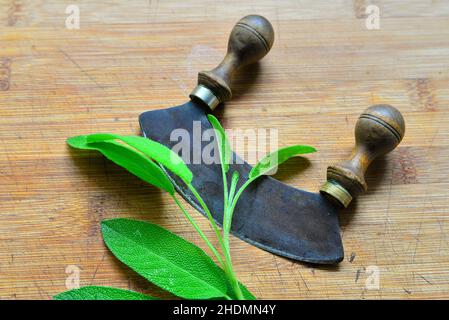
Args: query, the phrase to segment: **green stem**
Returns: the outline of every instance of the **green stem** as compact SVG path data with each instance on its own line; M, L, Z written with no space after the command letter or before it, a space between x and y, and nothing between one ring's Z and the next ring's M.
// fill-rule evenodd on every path
M222 250L225 256L225 267L224 269L228 279L236 296L240 300L244 300L244 297L232 266L231 256L230 255L229 236L229 232L231 221L229 218L228 208L229 204L228 199L229 199L228 190L226 170L225 169L223 163L221 163L222 178L223 182L224 196L223 221L223 237ZM219 143L219 148L220 156L223 151L220 147L221 143ZM222 159L225 157L219 157Z
M219 254L215 247L212 244L197 224L190 215L185 209L176 197L175 195L172 195L172 197L178 206L189 221L204 241L217 259L221 265L225 265L222 258Z
M232 264L229 252L229 245L225 246L219 232L218 233L219 240L225 255L225 262L221 257L218 252L205 235L197 224L185 209L177 198L173 194L173 198L175 202L192 225L207 245L222 266L228 279L235 294L238 299L243 300L244 297L237 279L234 270L233 272ZM197 198L201 205L208 215L208 216L212 217L208 208L201 197L192 185L193 193ZM225 296L225 299L232 300L232 298L228 296ZM216 225L212 218L213 226Z
M239 299L244 299L240 286L234 272L232 268L231 258L229 252L230 252L229 243L229 236L231 224L230 223L225 226L224 231L224 242L226 247L225 254L225 262L229 269L228 271L230 280L234 291ZM253 181L258 178L251 178L247 180L237 192L234 197L230 199L231 204L229 208L227 208L228 212L224 215L228 216L228 220L231 221L233 216L236 205L240 197L243 192Z
M224 231L224 245L223 250L225 257L225 272L236 296L238 300L244 300L244 297L242 291L235 273L233 269L231 257L230 253L229 236L229 232Z
M227 178L226 173L224 169L223 165L221 165L222 169L222 174L224 193L224 198L223 217L223 229L227 224L228 220L226 216L226 212L228 205L228 193Z
M225 260L226 265L225 272L229 280L233 290L238 300L243 300L245 299L235 273L233 269L230 255L229 251L225 251Z
M233 221L232 220L232 219L236 204L239 198L245 189L248 187L250 183L254 181L256 179L248 179L242 186L235 195L235 196L231 201L231 205L229 211L229 220ZM229 234L231 225L227 226L226 225L225 233Z
M225 136L221 137L219 131L215 130L221 162L221 166L223 185L224 198L223 215L223 233L222 250L225 257L225 261L224 270L227 277L237 298L238 299L243 301L244 297L238 281L232 266L231 255L230 257L229 235L229 231L232 220L228 217L232 216L232 212L228 212L229 208L229 202L233 200L229 199L228 193L227 174L224 163L223 163L226 158L223 153L222 146L223 144L221 140L222 138L224 142L226 138ZM234 195L235 189L237 182L233 174L233 180L231 184L231 190L230 194Z
M238 299L244 299L240 286L233 270L231 260L230 253L229 238L231 223L225 225L224 232L224 241L226 250L224 250L225 254L225 262L228 268L228 277L230 280L234 291ZM228 221L232 221L232 219L236 205L240 197L243 192L256 178L254 179L248 179L237 192L233 198L230 197L231 206L227 208L228 212L227 212L226 216L228 216Z
M208 207L200 195L197 191L193 186L194 185L189 184L188 187L190 191L191 191L198 201L205 212L210 222L219 242L222 247L223 247L223 239L217 225L214 220Z
M233 198L235 193L237 184L239 179L239 175L237 171L234 171L232 177L232 178L229 195L228 198L228 203L232 203Z
M232 220L233 213L231 210L234 210L226 204L224 215L224 217L227 217L226 222L223 226L223 250L225 257L225 272L229 280L233 290L238 300L244 300L244 297L242 291L235 273L233 269L231 257L230 252L230 246L229 242L230 228ZM235 185L233 188L231 185L231 191L229 194L229 201L232 202L232 197L235 190ZM232 182L234 183L235 178Z

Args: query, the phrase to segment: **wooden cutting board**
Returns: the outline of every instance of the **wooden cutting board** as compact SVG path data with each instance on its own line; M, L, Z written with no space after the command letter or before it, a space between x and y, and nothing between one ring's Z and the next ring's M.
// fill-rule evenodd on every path
M161 291L130 271L109 253L102 242L99 224L103 218L128 217L157 223L205 248L190 225L167 197L97 154L70 150L65 143L66 137L97 132L139 134L137 116L144 111L183 103L196 83L196 72L214 67L224 54L228 35L234 23L245 14L255 13L265 15L274 25L276 39L272 51L259 65L238 77L235 97L218 115L226 128L273 128L278 130L280 147L295 144L311 144L319 150L306 166L301 160L289 161L275 177L294 186L316 191L324 180L326 166L346 158L353 146L353 128L359 113L371 104L389 103L401 110L406 120L406 136L398 149L373 164L368 173L369 192L340 216L346 257L338 266L324 267L295 263L255 248L237 239L232 238L232 252L238 277L261 299L296 298L449 298L449 111L449 3L445 1L268 1L152 1L75 1L80 9L80 29L68 30L65 25L67 3L58 1L0 0L0 299L48 299L65 289L78 274L81 285L107 285L165 296ZM380 10L380 29L367 29L365 8L374 2ZM190 208L191 213L211 237L206 220Z

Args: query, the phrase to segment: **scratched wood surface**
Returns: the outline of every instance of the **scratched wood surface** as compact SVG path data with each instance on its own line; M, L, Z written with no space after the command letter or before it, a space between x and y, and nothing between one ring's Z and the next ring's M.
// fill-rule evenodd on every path
M255 248L237 239L232 240L233 257L239 278L261 299L346 298L449 298L449 55L449 3L445 1L416 0L406 1L251 1L239 0L227 1L94 1L0 0L0 299L47 299L66 289L67 278L79 269L80 285L109 285L164 296L161 291L127 269L107 251L102 241L99 226L102 218L129 217L157 223L204 247L191 227L167 197L94 153L71 151L65 144L66 137L97 132L139 134L137 117L143 111L182 104L195 84L197 71L214 67L224 54L228 35L234 23L245 14L256 13L266 16L274 26L276 38L272 51L259 65L238 76L234 99L217 113L226 128L277 128L280 146L303 143L315 145L319 152L309 157L309 164L296 160L288 162L277 175L278 180L315 192L324 180L327 165L345 159L353 146L353 128L359 113L371 104L388 102L403 111L407 126L405 138L398 149L372 165L367 178L370 190L341 215L341 226L346 255L345 260L336 267L321 267L292 262ZM67 30L65 8L73 3L80 7L80 30ZM367 30L365 7L375 3L380 9L380 30ZM374 267L379 269L379 289L370 286L369 274ZM202 227L208 230L206 220L190 209Z

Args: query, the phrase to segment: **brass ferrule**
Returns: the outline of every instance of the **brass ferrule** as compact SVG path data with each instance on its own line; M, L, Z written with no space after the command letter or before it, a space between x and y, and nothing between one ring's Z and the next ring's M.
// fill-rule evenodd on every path
M209 106L210 109L213 110L220 104L220 101L214 93L208 88L202 85L197 85L195 89L191 92L190 97L192 99L198 99Z
M337 182L335 181L329 180L321 187L320 192L330 196L343 206L344 208L348 207L353 198L349 192L342 186Z

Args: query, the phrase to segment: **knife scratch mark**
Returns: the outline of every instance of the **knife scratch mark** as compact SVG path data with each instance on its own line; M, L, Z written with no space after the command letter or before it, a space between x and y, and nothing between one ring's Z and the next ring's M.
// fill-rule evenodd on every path
M393 176L394 168L392 168L390 174L390 180L388 192L387 203L385 214L384 233L383 242L384 246L387 239L387 235L390 240L391 240L390 229L389 231L390 216L391 196L392 192L393 182ZM397 256L398 254L392 244L394 243L393 241L389 241L392 250L395 255Z
M423 219L424 215L421 215L421 218L419 226L417 235L416 237L415 246L412 258L412 264L413 262L414 264L417 251L418 246L420 242L421 231L423 222Z
M46 299L50 298L50 295L43 289L42 289L36 280L33 280L35 288L37 288L37 291L41 299Z
M281 272L280 271L279 265L277 261L277 258L274 254L273 256L273 260L274 260L278 275L279 275L279 280L282 284L284 282L282 276ZM286 291L286 286L284 285L282 285L283 291Z
M103 87L86 71L70 56L63 50L59 48L59 51L71 62L80 70L82 74L83 74L90 80L99 88L103 89Z
M354 252L352 252L350 256L349 261L351 264L353 262L356 256L356 253Z
M360 268L356 271L355 282L356 283L357 283L360 276L362 270Z
M102 258L99 264L97 265L90 282L90 285L92 285L94 280L95 280L96 276L100 266L102 265L106 255L106 250L103 254Z
M309 287L307 283L302 275L302 274L298 269L298 272L302 281L303 282L305 286L307 291L309 292L310 291Z
M416 274L426 282L431 285L433 285L433 283L420 274Z
M257 283L262 283L261 279L258 273L251 273L251 276L255 276L256 280L257 278ZM258 290L258 295L262 295L263 294L261 289L259 285L258 288L255 290Z
M278 277L282 277L279 266L277 261L276 256L273 255L273 260L274 260L278 275L280 276Z

